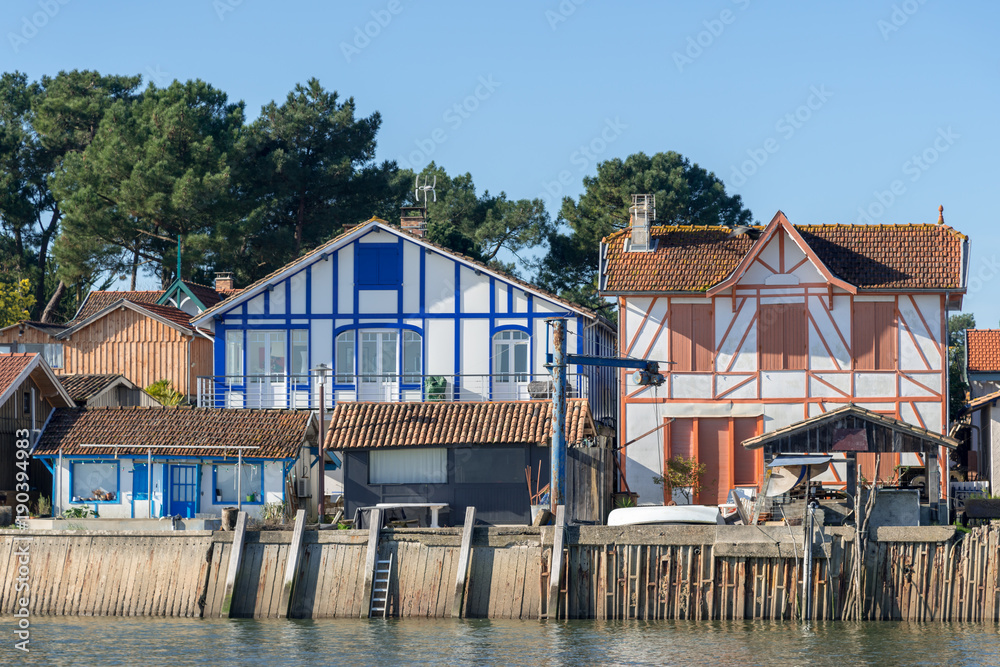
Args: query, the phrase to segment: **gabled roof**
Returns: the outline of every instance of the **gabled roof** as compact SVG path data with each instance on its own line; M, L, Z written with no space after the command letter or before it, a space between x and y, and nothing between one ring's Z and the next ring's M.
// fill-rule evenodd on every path
M0 329L0 332L5 332L12 329L23 329L23 327L31 327L51 337L55 337L67 328L68 324L62 324L46 323L28 320L21 320L14 324Z
M198 325L203 324L220 311L252 298L264 291L269 284L280 281L298 271L303 266L317 259L322 258L357 238L370 232L375 228L390 232L438 253L449 257L472 268L514 284L526 291L563 306L570 310L592 318L604 320L598 313L568 301L528 283L493 268L483 263L417 236L390 224L383 220L374 217L369 220L349 229L247 287L233 296L211 307L191 320Z
M1000 329L969 329L965 331L966 341L966 372L985 372L989 373L1000 372Z
M952 438L852 404L847 405L796 423L743 441L743 446L750 450L768 446L777 452L827 453L833 450L826 438L814 435L804 438L799 437L824 427L863 428L865 424L872 424L902 436L898 448L893 440L875 437L876 442L871 442L873 434L869 434L869 452L919 452L938 445L954 450L959 443Z
M233 289L218 291L212 287L184 280L175 280L175 282L163 292L156 302L161 305L170 305L169 301L174 298L178 291L184 292L195 300L200 312L212 307L232 295L240 293L242 289Z
M127 308L144 315L156 319L189 335L193 335L197 329L191 324L191 316L179 309L171 306L164 306L153 303L138 303L125 299L120 299L93 313L85 319L74 321L71 326L60 333L57 337L64 339L81 329L104 317L119 308ZM206 336L212 335L198 328L197 332Z
M95 408L61 408L54 411L39 440L33 454L37 456L54 455L62 449L63 455L73 456L146 455L150 444L154 456L236 456L233 447L242 445L259 446L257 450L244 450L244 457L250 459L296 459L302 445L314 432L314 417L310 411L279 410L244 410L178 407L99 407ZM116 445L117 449L86 447L97 445ZM189 449L191 445L212 447L208 449Z
M418 446L479 445L547 445L551 437L552 402L548 400L527 401L387 403L339 403L332 410L325 446L332 450ZM596 433L587 399L569 399L567 403L566 430L567 443L573 445Z
M862 291L911 290L964 291L967 266L967 237L944 224L880 225L790 225L822 266L834 277ZM707 292L737 272L754 247L763 247L768 237L762 233L756 241L749 234L735 235L730 228L705 226L652 226L651 232L652 251L632 252L625 250L630 229L619 230L602 240L601 291L607 295L658 292Z
M118 374L65 374L58 376L60 382L75 402L83 406L92 398L117 385L123 385L131 389L144 391L122 375ZM156 402L151 396L149 401Z
M108 291L96 290L89 293L84 299L73 319L69 324L73 324L86 319L121 300L126 300L133 303L150 304L155 304L165 292L161 290L141 291Z
M736 285L753 263L756 258L776 234L784 231L788 236L810 260L827 282L850 293L857 293L857 287L833 275L830 270L806 242L796 229L788 221L783 212L779 210L764 230L749 252L744 256L731 274L725 279L706 291L709 295L715 294Z
M59 406L74 407L75 403L63 387L56 376L40 354L34 353L12 353L8 354L0 354L0 406L6 403L17 389L29 377L34 377L35 381L46 398L50 398L53 405Z

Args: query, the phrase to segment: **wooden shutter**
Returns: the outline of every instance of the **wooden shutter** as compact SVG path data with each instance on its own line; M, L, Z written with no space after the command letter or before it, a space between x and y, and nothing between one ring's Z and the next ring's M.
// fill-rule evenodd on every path
M712 360L714 348L714 334L712 312L713 308L711 304L692 305L691 331L692 351L692 370L708 372L712 370Z
M875 368L879 370L894 370L896 366L896 341L895 302L879 302L874 304L875 340L874 344L875 352Z
M785 304L783 308L783 321L785 370L803 370L807 368L808 350L807 324L805 304Z
M704 504L715 504L725 502L728 492L728 481L731 449L728 418L698 419L698 461L706 466L701 478L701 490L697 501Z
M753 485L757 483L756 472L756 459L758 455L762 455L762 450L748 450L741 443L745 440L756 436L757 420L756 416L747 418L734 418L734 441L733 445L734 485Z
M852 328L855 365L855 370L874 370L876 366L875 339L875 303L868 302L854 303L854 320Z
M897 342L897 331L895 315L895 304L891 302L856 302L854 308L853 337L855 370L893 370L896 366Z
M694 370L692 366L692 344L691 335L693 314L692 309L692 304L671 304L670 311L670 349L671 361L675 362L670 366L670 371L689 371Z
M695 452L694 443L694 419L690 418L676 418L670 424L670 457L679 456L687 458L693 457Z

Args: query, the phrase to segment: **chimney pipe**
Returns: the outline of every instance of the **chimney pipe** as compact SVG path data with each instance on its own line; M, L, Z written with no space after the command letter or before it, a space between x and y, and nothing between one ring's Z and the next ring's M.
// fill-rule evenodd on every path
M651 250L651 226L655 218L655 195L649 194L633 194L630 210L631 243L630 250L644 252Z

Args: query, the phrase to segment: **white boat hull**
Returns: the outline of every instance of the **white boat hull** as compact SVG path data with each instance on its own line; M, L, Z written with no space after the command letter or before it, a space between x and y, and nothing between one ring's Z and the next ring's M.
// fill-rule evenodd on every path
M610 512L607 522L608 526L641 525L682 525L687 524L714 525L723 523L718 506L690 505L679 505L675 506L645 506L614 509Z

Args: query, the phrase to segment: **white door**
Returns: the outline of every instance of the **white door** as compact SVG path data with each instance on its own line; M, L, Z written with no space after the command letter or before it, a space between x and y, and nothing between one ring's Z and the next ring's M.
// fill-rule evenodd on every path
M278 408L288 407L288 368L286 338L286 331L259 330L247 332L247 407Z
M386 401L395 400L398 392L398 377L397 354L398 333L394 331L361 331L360 336L360 376L358 401Z
M493 364L493 400L525 400L529 398L527 387L530 377L528 370L528 350L529 337L527 333L517 330L505 330L494 335Z

